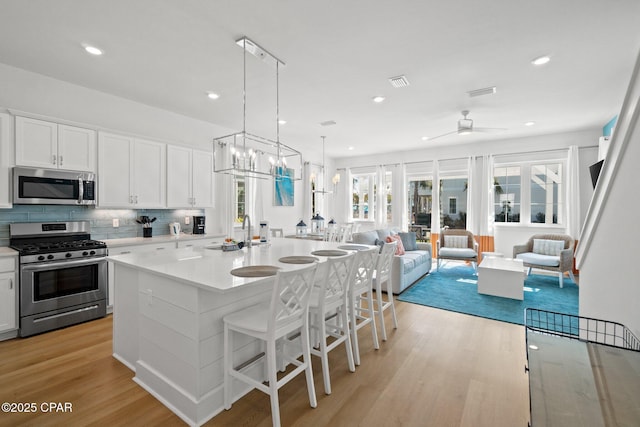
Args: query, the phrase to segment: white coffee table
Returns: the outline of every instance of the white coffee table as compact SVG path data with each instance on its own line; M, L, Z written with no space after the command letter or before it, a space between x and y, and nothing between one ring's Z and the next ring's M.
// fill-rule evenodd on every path
M515 299L523 300L524 272L523 261L518 259L491 257L487 257L482 261L478 267L478 293Z

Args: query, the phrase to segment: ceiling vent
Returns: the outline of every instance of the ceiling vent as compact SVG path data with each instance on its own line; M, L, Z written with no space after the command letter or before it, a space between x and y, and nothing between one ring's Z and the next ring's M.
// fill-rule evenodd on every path
M321 126L329 126L336 125L336 122L332 120L328 120L330 121L325 121L320 123Z
M468 92L469 97L476 97L485 95L494 94L496 93L496 87L494 86L480 89L473 90Z
M391 85L396 88L404 87L409 86L409 83L406 77L407 76L402 75L400 76L392 77L388 79Z

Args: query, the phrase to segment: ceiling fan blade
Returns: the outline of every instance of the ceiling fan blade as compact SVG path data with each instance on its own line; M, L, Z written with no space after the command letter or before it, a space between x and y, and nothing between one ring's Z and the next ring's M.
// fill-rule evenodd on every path
M486 133L495 133L505 131L509 129L503 128L487 128L483 127L479 128L475 127L473 128L473 132Z
M428 141L431 141L439 138L458 133L457 129L456 131L453 131L446 133L433 137L428 138Z

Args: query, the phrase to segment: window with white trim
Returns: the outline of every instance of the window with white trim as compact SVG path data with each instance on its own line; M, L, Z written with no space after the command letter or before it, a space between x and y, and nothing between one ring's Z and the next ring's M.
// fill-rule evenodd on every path
M448 213L451 215L457 214L457 197L449 197L449 209Z
M542 159L538 161L524 161L501 164L494 166L494 223L548 224L563 225L565 208L564 203L564 176L565 164L564 160L546 160Z
M521 166L517 165L511 166L500 166L494 168L494 182L493 186L494 196L494 222L520 222L521 206Z
M562 183L563 167L562 163L545 163L531 165L530 183L531 223L557 224L561 223L562 201L561 195L563 190Z
M244 177L235 177L234 182L234 195L235 201L234 205L235 207L234 211L235 215L234 221L237 223L241 223L246 212L245 207L246 194L245 187L245 181Z
M368 174L352 175L352 220L374 221L375 204L375 173Z

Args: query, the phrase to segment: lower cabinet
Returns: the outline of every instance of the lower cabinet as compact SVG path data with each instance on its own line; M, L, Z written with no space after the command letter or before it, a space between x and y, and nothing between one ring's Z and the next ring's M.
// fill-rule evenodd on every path
M17 288L16 265L17 258L13 256L0 257L0 340L4 338L11 338L16 336L11 334L11 331L16 331L18 327L17 318Z

